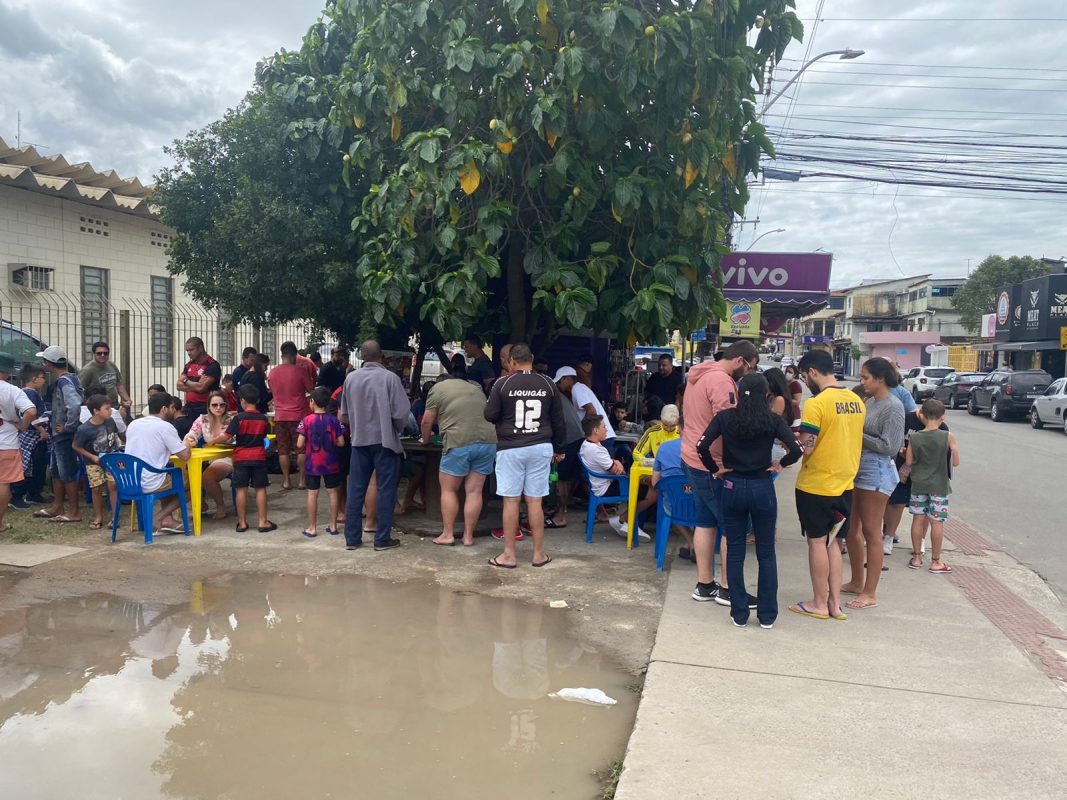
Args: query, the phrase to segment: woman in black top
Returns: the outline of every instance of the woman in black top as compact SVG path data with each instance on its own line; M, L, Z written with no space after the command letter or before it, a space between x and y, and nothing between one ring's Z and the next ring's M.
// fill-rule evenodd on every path
M720 497L727 543L727 572L731 613L735 626L742 627L747 624L751 604L744 585L745 538L750 518L754 532L758 571L757 614L761 627L772 628L778 614L777 595L778 582L774 539L777 514L777 502L772 476L800 459L802 451L784 418L770 410L768 382L761 374L754 373L744 377L738 384L738 406L715 415L698 443L697 450L703 464L722 484ZM722 464L717 463L711 453L711 444L721 437L723 441ZM777 440L788 450L780 461L772 460L772 447Z

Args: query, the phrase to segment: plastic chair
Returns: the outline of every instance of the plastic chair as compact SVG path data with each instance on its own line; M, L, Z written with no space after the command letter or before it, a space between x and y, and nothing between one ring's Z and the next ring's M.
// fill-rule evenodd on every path
M119 502L114 513L112 527L112 542L116 542L117 530L122 503L125 499L132 502L145 534L145 543L150 544L153 540L153 506L155 501L172 495L179 497L185 535L190 535L191 529L189 521L184 482L181 469L174 467L159 469L151 466L140 459L123 453L114 453L101 456L101 466L115 478ZM144 472L167 475L171 476L172 484L170 488L148 493L142 489L141 479Z
M691 488L685 476L669 476L660 480L656 486L658 494L657 502L658 506L655 542L655 553L658 570L663 571L666 548L671 524L675 524L695 528L697 524L695 504Z
M629 488L629 478L627 474L617 475L589 470L580 458L583 477L588 490L589 501L586 524L586 541L591 544L593 540L593 531L597 508L602 505L619 503L628 504ZM618 480L620 495L599 497L594 493L590 477L602 478L608 480ZM639 520L635 520L635 525L639 524ZM635 547L637 541L635 536Z

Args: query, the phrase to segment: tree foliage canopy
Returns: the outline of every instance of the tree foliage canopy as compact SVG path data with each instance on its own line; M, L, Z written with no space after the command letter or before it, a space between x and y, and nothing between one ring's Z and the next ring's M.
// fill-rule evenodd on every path
M1013 256L1006 258L995 255L986 257L952 298L953 307L959 312L961 324L970 331L977 332L980 326L982 315L990 313L994 310L997 291L1007 285L1019 283L1030 278L1041 276L1049 272L1048 267L1038 259L1028 256Z
M307 177L296 177L279 214L298 214L320 226L340 218L345 230L328 232L329 256L305 254L327 273L328 296L348 300L376 327L417 330L438 340L459 338L465 330L506 331L514 338L551 338L560 326L609 331L626 341L662 341L669 328L700 328L723 301L715 286L732 213L745 209L747 180L773 148L755 114L755 93L767 64L803 33L789 0L329 0L321 20L310 29L299 52L282 52L260 66L260 107L283 123L289 146L274 137L268 149L284 151L283 165L309 164ZM218 181L199 161L214 154L200 133L180 145L186 156L178 170L164 176L164 202L171 207L182 181ZM175 252L195 291L226 288L201 275L219 256L186 251L195 245L180 236ZM171 224L192 234L217 198L213 190L204 208L186 213L168 212ZM298 253L318 236L291 232ZM263 249L259 259L284 261L284 254ZM312 298L287 297L287 310Z

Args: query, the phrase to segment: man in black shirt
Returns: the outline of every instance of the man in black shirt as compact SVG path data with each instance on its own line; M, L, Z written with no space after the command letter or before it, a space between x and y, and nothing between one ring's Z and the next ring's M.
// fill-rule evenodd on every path
M484 390L488 391L496 377L496 373L491 360L483 348L483 341L479 336L471 334L463 340L462 345L465 354L473 360L467 369L467 378L478 383L483 386Z
M242 350L241 363L236 366L232 372L234 391L241 385L241 381L245 374L252 370L256 356L258 355L256 348L249 346Z
M344 383L346 377L349 358L349 350L337 345L331 352L331 360L321 367L318 374L318 385L325 386L330 390L331 394Z
M664 353L659 356L658 365L658 371L650 376L645 387L645 393L646 397L654 396L660 399L663 405L677 404L677 395L682 384L683 377L681 372L675 369L672 355Z
M513 569L517 564L515 545L518 531L520 501L525 498L534 548L532 566L541 568L552 560L543 552L544 518L541 499L549 493L549 475L552 461L562 461L566 435L566 426L560 393L552 379L532 372L533 354L526 344L515 344L511 351L511 364L514 372L493 384L484 412L485 419L497 426L497 451L495 471L498 493L503 499L504 553L488 561L491 566Z

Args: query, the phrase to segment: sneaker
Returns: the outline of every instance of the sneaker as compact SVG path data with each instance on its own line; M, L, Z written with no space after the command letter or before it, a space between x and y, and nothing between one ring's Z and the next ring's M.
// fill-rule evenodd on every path
M30 504L37 505L48 505L52 503L51 499L46 498L40 495L29 495L26 499Z
M722 588L714 581L709 584L702 584L698 582L692 594L693 600L704 602L716 600L717 594Z
M637 534L638 532L638 537L641 542L647 542L651 541L651 536L644 530L639 528Z
M516 541L524 541L526 533L530 533L530 529L522 525L521 524L516 535ZM496 539L502 541L504 538L504 532L503 528L498 528L491 531L491 536Z
M739 628L743 628L747 627L747 623L740 623L735 619L731 618L733 626Z
M883 535L883 539L882 543L883 547L883 554L888 556L892 554L893 550L893 538L887 535Z
M609 517L608 523L617 534L618 535L623 538L627 538L628 534L628 530L626 524L622 522L616 517Z
M14 509L25 510L33 507L25 498L19 497L17 498L12 498L9 503L9 507Z
M892 537L892 541L893 545L901 543L899 537L895 536Z
M716 603L723 606L730 606L732 602L729 588L720 588L715 598ZM757 608L757 598L750 594L747 595L748 601L748 609L753 610Z
M363 542L361 541L359 542L346 544L346 550L351 551L357 550L363 546Z
M375 543L374 548L375 551L383 551L401 546L400 540L392 538L381 544Z
M848 518L839 512L835 511L834 514L834 523L829 533L829 539L832 540L837 537L838 534L846 522Z
M774 623L764 623L760 622L760 628L770 630L768 629L773 629L774 625Z

